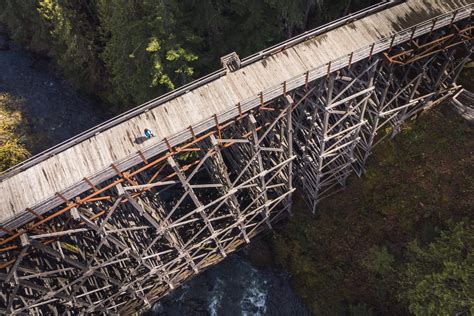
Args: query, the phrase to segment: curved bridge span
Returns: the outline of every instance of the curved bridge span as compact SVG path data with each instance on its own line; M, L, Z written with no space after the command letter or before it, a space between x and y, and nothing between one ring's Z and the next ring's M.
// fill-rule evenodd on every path
M458 93L461 88L454 82L472 53L472 22L473 0L408 0L380 4L301 35L242 60L235 53L223 57L221 70L128 112L26 161L0 176L0 311L7 314L24 313L42 314L91 312L106 313L128 313L146 308L190 277L218 262L263 231L271 229L274 222L291 214L292 193L298 189L314 213L321 199L337 192L352 172L363 175L365 163L375 145L383 139L397 134L403 122ZM158 136L148 140L140 138L145 126Z

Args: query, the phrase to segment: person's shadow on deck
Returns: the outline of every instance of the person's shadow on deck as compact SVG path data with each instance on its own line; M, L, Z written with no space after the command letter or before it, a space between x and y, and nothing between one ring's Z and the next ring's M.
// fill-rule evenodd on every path
M144 143L147 139L145 136L139 136L141 137L136 137L134 142L139 145Z

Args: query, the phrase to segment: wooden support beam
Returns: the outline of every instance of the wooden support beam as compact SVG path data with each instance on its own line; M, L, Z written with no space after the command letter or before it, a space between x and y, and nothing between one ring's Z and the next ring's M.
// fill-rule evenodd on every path
M150 304L207 267L220 261L228 254L266 230L291 211L292 194L297 186L313 211L320 200L336 193L353 171L362 174L365 162L373 148L385 137L396 134L404 122L456 93L455 80L472 49L472 27L458 22L455 14L433 23L433 34L418 35L431 29L430 23L416 26L393 37L351 53L318 68L306 71L293 80L287 80L257 94L248 102L239 103L229 111L209 117L207 130L198 125L192 125L159 144L160 148L151 146L137 153L128 165L121 162L106 168L113 178L105 180L94 174L80 182L86 191L62 190L54 200L67 204L57 208L41 205L25 211L31 222L14 230L9 226L0 228L8 235L0 241L3 247L0 251L5 260L0 266L0 279L8 286L5 304L0 309L8 313L25 313L46 314L64 310L82 313L126 313L140 306ZM438 30L440 22L447 26L452 18L451 29ZM390 64L378 58L381 52ZM193 153L186 161L183 153ZM380 52L381 44L388 50Z

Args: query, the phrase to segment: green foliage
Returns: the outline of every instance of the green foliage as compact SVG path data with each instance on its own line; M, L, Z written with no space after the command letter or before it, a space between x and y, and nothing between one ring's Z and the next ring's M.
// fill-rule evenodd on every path
M299 198L295 199L295 213L286 230L273 237L274 259L290 271L295 289L316 315L338 314L361 315L384 314L440 314L473 313L473 298L472 225L448 223L472 220L472 208L474 204L473 129L445 111L436 110L423 117L414 125L404 129L398 139L381 143L370 160L365 177L361 179L349 178L349 188L336 199L323 201L315 219ZM219 67L219 57L233 51L244 57L296 34L377 2L373 0L324 1L320 0L199 0L81 0L3 0L0 21L8 26L13 39L33 52L52 57L65 76L78 87L101 97L118 110L146 101ZM28 153L23 145L22 118L12 105L16 102L10 95L1 95L0 100L0 171L26 159ZM461 75L461 83L469 88L472 84L472 67ZM180 161L189 161L196 158L196 152L187 152L179 156Z
M348 308L348 314L352 316L370 316L374 315L372 308L368 307L367 304L363 303L359 303L356 305L350 305Z
M164 1L132 1L102 0L97 3L101 26L100 30L105 46L102 57L111 76L110 81L113 93L109 94L107 99L112 103L124 103L135 104L143 102L190 80L194 72L192 64L198 57L187 49L186 28L182 26L178 26L174 16L174 7L166 5Z
M105 71L98 55L101 43L97 42L96 36L97 22L93 6L87 1L61 0L44 0L39 2L38 13L48 27L52 44L54 57L59 66L63 71L66 77L70 79L75 86L79 87L90 93L103 91L106 85L102 81Z
M319 0L266 0L262 1L244 0L219 1L215 0L148 0L144 1L124 0L27 0L23 1L3 0L0 21L8 26L13 38L23 46L37 53L52 57L58 67L73 84L89 93L94 94L113 105L113 109L120 110L142 103L219 67L220 57L233 51L244 57L306 30L373 3L375 0L349 0L326 2Z
M177 7L179 14L178 19L182 25L187 25L190 29L189 33L192 34L192 44L200 59L197 65L200 74L215 70L219 65L220 57L233 51L237 52L239 56L244 57L275 43L284 38L283 29L283 24L278 16L278 12L265 1L239 0L220 1L214 0L195 1L191 0L178 1Z
M193 160L194 160L199 157L198 153L195 151L189 151L181 154L177 155L177 159L181 162L187 162L187 163Z
M53 0L43 0L13 1L7 0L4 10L0 14L0 21L8 26L14 39L32 51L53 57L55 62L73 84L89 93L95 94L119 108L125 106L129 107L148 100L189 81L194 74L193 63L199 58L187 48L188 43L195 43L196 37L189 33L184 25L178 25L174 17L175 2L153 1L130 1L106 0L95 1Z
M394 257L389 253L386 246L381 247L375 246L371 248L370 247L368 255L364 261L363 260L363 265L371 272L376 273L380 275L390 272L394 269L392 266L395 261Z
M22 121L21 113L17 110L18 104L22 101L12 97L10 94L0 94L0 171L3 171L11 167L28 158L29 154L18 135L21 135Z
M39 2L35 0L27 0L23 1L11 0L3 0L1 4L0 17L0 21L9 27L11 37L23 46L37 53L42 53L49 56L51 54L50 41L50 35L46 24L38 13L39 6Z
M88 1L60 0L29 0L23 1L5 0L5 6L0 13L0 22L4 23L9 27L12 38L25 47L36 53L52 57L68 79L77 87L82 89L89 93L95 93L102 96L101 91L106 90L106 74L98 55L101 49L101 44L97 38L97 21L94 10L94 6Z
M409 243L408 248L409 261L401 274L403 289L400 294L401 299L406 302L409 307L410 312L416 315L431 315L435 314L442 315L474 314L474 225L463 222L451 226L447 231L441 231L440 235L435 241L423 246L416 240Z
M409 243L415 239L422 245L433 243L440 230L450 226L450 222L473 221L472 206L474 202L474 159L472 152L474 145L474 129L448 109L438 108L430 111L411 124L405 127L396 139L379 144L368 163L366 176L360 178L350 177L347 189L336 198L329 198L321 203L315 218L297 196L294 205L294 213L286 227L273 238L273 251L276 261L290 272L292 285L315 315L357 314L360 306L363 314L406 314L415 311L412 303L424 309L435 300L447 307L460 302L453 299L456 290L458 300L469 302L473 298L465 296L468 291L473 292L467 283L474 283L466 276L472 273L472 259L462 258L460 254L472 253L472 240L465 237L453 237L444 249L454 253L436 255L423 245L420 250L431 255L423 262ZM463 225L464 233L472 237L472 226ZM454 244L454 240L463 240L464 250ZM414 283L407 283L410 277ZM434 265L438 259L439 267Z

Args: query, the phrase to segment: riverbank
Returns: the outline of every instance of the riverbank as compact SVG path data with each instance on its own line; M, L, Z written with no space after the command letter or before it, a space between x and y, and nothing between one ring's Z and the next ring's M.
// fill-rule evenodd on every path
M0 50L0 92L9 94L16 99L20 101L17 110L21 112L23 117L23 131L27 136L24 140L28 149L33 155L72 137L106 120L112 115L97 100L77 92L70 84L54 71L48 62L44 60L34 60L30 54L20 49L13 43L9 41L8 50Z

